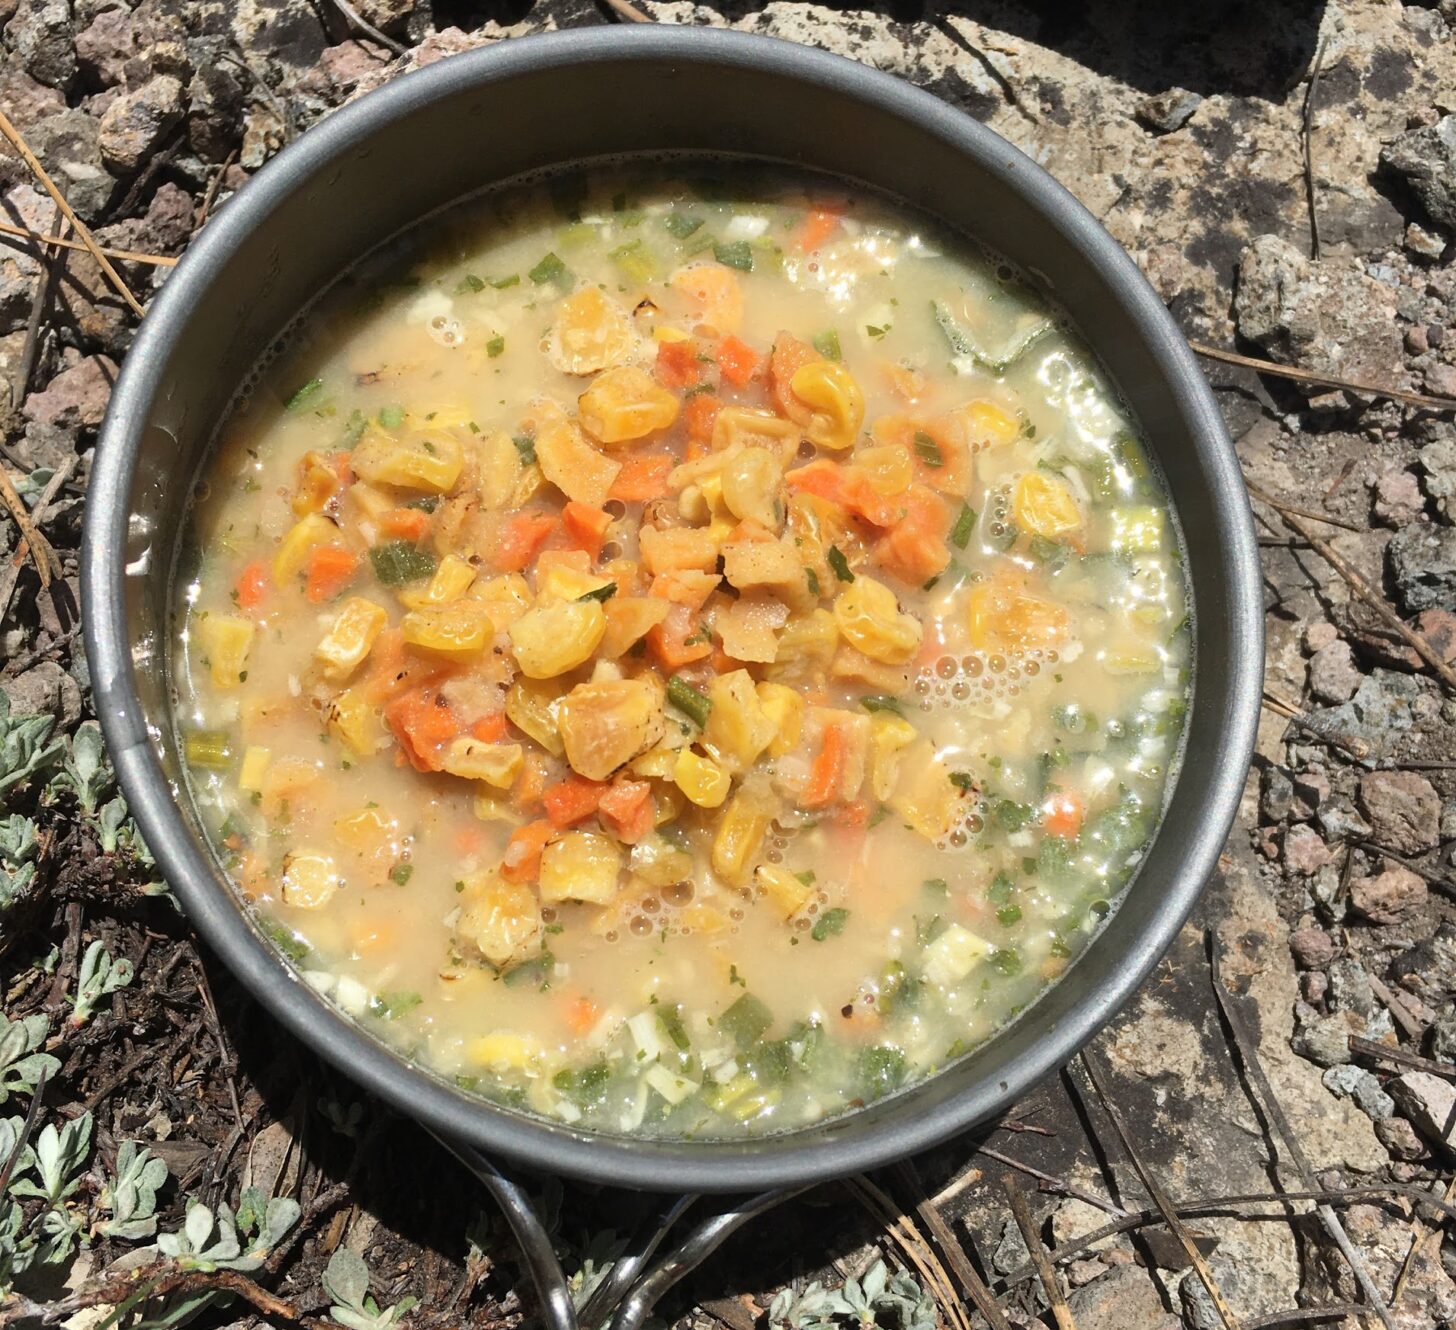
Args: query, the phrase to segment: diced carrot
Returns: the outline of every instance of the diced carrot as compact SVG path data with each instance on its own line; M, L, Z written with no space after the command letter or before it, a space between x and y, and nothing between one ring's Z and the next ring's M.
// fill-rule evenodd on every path
M769 364L769 378L772 397L780 413L802 425L809 421L813 411L792 392L791 381L798 369L822 359L812 346L786 332L780 332L774 341Z
M685 400L681 415L689 441L706 444L711 439L717 415L723 404L714 393L697 393Z
M572 500L567 503L563 511L563 524L574 545L585 552L594 560L599 556L607 531L613 520L611 513L582 502Z
M847 750L847 742L843 727L839 725L829 725L824 730L820 751L812 763L808 780L800 799L802 806L809 808L821 808L835 801L841 790Z
M545 789L542 800L547 816L556 828L565 828L584 820L595 812L607 787L602 783L572 776Z
M883 527L894 526L900 519L904 507L899 496L885 496L875 489L868 476L862 469L853 466L847 467L827 459L819 459L787 472L785 482L789 488L813 494Z
M327 460L335 472L342 487L346 487L353 483L354 477L352 466L352 454L346 450L338 450L329 454Z
M588 1034L599 1018L600 1013L597 1004L585 995L576 995L565 998L563 1006L563 1020L570 1032L579 1037Z
M457 830L455 837L455 848L457 853L463 856L473 854L480 848L483 838L481 828L473 826L466 826Z
M538 877L543 849L556 833L557 829L550 821L542 819L526 824L516 829L509 839L501 862L500 875L508 881L517 883L534 880Z
M1084 806L1079 796L1070 791L1059 790L1050 795L1042 805L1042 825L1048 834L1061 838L1071 838L1078 834L1084 818Z
M904 514L874 546L874 553L883 568L912 585L921 585L944 570L951 560L946 541L952 519L946 505L937 495L921 486L913 486L904 495L896 496Z
M918 402L927 392L927 382L923 373L916 369L885 360L881 366L884 375L892 390L905 401L913 403Z
M248 564L241 572L236 587L236 599L239 606L244 609L258 609L266 599L271 580L268 564L260 560Z
M735 386L741 387L751 382L761 357L736 336L725 337L718 345L716 355L722 377Z
M648 631L646 638L650 650L665 669L673 672L712 653L712 645L710 635L700 627L693 612L684 605L674 604L666 619Z
M557 519L546 513L528 511L515 514L508 519L491 554L493 566L500 572L522 572L555 528Z
M418 543L427 535L430 529L430 515L419 509L401 507L386 512L380 519L381 532L393 538Z
M435 684L455 671L455 667L441 660L409 650L399 629L390 628L380 633L369 655L369 671L362 686L366 700L375 703L385 702L412 688L420 688Z
M797 247L801 253L809 253L821 247L838 226L840 214L827 208L815 208L810 211L795 236Z
M671 601L676 605L683 606L692 611L700 610L716 587L712 580L698 575L686 575L673 571L656 574L649 588L649 595Z
M673 467L673 459L660 455L622 458L621 467L609 491L608 497L625 502L645 502L660 497L667 492L668 477Z
M700 382L703 376L703 363L699 360L697 344L691 338L679 341L666 341L659 343L655 372L659 382L671 389L680 390L691 387Z
M476 721L471 727L471 735L482 742L491 743L500 742L506 738L510 724L504 711L488 713Z
M384 712L386 722L398 741L405 756L416 769L423 772L442 770L445 745L460 733L460 727L445 696L433 687L422 687L406 692L387 705Z
M868 822L870 814L869 804L864 800L854 800L836 811L831 820L837 826L848 829L859 829L865 827Z
M600 797L599 813L618 839L627 844L634 844L643 839L652 831L655 823L655 808L649 782L621 779L612 784Z
M305 595L311 603L320 604L333 600L353 579L359 569L360 561L358 555L343 546L328 544L313 547L308 556Z
M761 523L751 517L741 521L730 530L723 541L724 545L739 543L765 543L774 541L778 538Z

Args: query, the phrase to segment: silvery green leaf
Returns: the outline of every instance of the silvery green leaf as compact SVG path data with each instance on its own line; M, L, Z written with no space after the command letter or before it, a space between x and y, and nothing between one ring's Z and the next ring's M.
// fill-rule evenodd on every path
M0 820L0 857L17 866L30 861L34 856L37 848L38 828L32 820L16 812Z
M121 842L123 831L127 822L127 805L123 796L119 794L100 807L97 817L99 839L102 850L107 853L115 852Z
M92 1126L92 1115L84 1112L80 1117L68 1122L58 1130L54 1124L49 1124L39 1133L32 1151L42 1188L41 1194L54 1206L77 1187L79 1178L75 1176L84 1165L89 1151Z
M50 738L55 718L45 714L11 717L8 697L0 692L0 792L27 783L31 776L51 766L64 753L65 745L60 738Z
M264 1229L262 1235L266 1240L266 1246L271 1249L281 1241L296 1223L301 1213L301 1207L296 1200L286 1197L275 1197L269 1201L266 1208Z
M82 812L89 816L93 814L100 797L112 782L112 774L106 761L104 743L99 725L94 721L88 721L79 726L71 741L69 756L65 759L61 772L53 783L67 787L74 793Z
M860 1287L864 1298L867 1304L874 1304L886 1290L889 1274L888 1268L883 1260L877 1260L861 1278Z
M338 1247L333 1254L322 1276L322 1283L325 1291L335 1303L345 1308L362 1309L365 1297L369 1290L369 1274L366 1264L358 1254L344 1247Z
M201 1253L213 1231L215 1220L214 1215L210 1208L199 1202L191 1202L187 1209L183 1232L189 1252Z
M116 1176L105 1184L98 1203L112 1212L112 1217L98 1224L98 1230L111 1238L133 1240L152 1236L156 1230L156 1192L165 1182L168 1172L165 1162L134 1141L126 1140L118 1147Z

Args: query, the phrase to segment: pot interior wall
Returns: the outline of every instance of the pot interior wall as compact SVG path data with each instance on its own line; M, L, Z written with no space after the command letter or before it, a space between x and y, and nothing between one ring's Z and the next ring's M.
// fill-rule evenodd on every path
M1097 267L1087 261L1086 244L1109 244L1090 219L1009 150L977 161L966 155L959 115L920 98L912 115L891 97L867 99L856 67L815 57L802 80L784 76L795 55L746 58L735 40L724 58L669 59L649 42L616 41L617 58L562 67L552 52L573 44L547 39L530 55L501 51L445 62L460 69L405 78L365 135L357 132L369 104L359 108L353 133L331 135L327 122L267 170L263 179L221 210L149 318L162 328L137 347L145 363L128 369L152 389L127 399L108 433L134 431L142 440L129 496L125 621L143 713L125 720L148 734L195 842L202 833L183 787L171 738L166 660L173 560L193 478L236 389L301 308L353 261L420 217L496 180L589 157L669 150L758 155L870 182L987 243L1036 275L1070 314L1136 415L1163 469L1184 529L1196 605L1197 700L1191 713L1186 763L1160 836L1112 925L1030 1015L953 1070L853 1117L775 1140L637 1148L640 1168L564 1128L532 1127L560 1145L537 1153L560 1169L643 1186L740 1189L783 1178L773 1159L807 1143L799 1176L833 1170L837 1147L879 1133L882 1154L996 1107L1009 1086L1069 1055L1077 1041L1073 1025L1112 1014L1111 988L1149 968L1198 890L1185 868L1190 845L1218 837L1232 807L1223 764L1249 733L1249 653L1258 651L1258 622L1249 618L1247 550L1231 548L1227 462L1215 458L1222 432L1205 389L1159 367L1177 334L1148 316L1148 294L1128 266ZM186 863L211 881L180 884L188 906L205 931L239 927L225 915L241 913L214 866L195 846ZM458 1103L432 1125L525 1154L525 1134L503 1141L478 1124L507 1116L439 1087ZM376 1048L371 1067L352 1070L390 1082L383 1092L409 1111L421 1074ZM265 954L255 948L241 965L249 982L267 975ZM298 1030L309 1023L261 993Z

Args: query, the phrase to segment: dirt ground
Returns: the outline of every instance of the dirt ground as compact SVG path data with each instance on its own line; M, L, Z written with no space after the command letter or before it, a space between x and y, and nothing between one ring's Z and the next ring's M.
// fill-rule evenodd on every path
M1309 383L1209 356L1205 362L1250 481L1264 554L1268 636L1266 711L1242 809L1213 883L1167 958L1093 1048L992 1125L880 1176L819 1187L746 1229L664 1303L663 1321L706 1328L1076 1326L1085 1330L1341 1323L1429 1330L1456 1320L1456 674L1456 263L1456 5L1368 0L1042 6L1010 0L852 9L639 0L651 21L734 26L824 47L907 78L995 128L1059 177L1130 251L1195 344L1311 371ZM492 5L441 0L0 0L0 108L16 135L0 167L0 642L0 1323L516 1327L535 1312L511 1239L478 1186L441 1147L284 1036L194 938L130 823L99 740L77 622L76 554L97 427L139 318L89 252L46 244L66 224L13 143L26 143L104 247L140 307L166 278L169 262L269 157L337 106L404 71L468 48L542 30L631 20L582 0ZM584 1297L649 1202L541 1181L563 1260Z

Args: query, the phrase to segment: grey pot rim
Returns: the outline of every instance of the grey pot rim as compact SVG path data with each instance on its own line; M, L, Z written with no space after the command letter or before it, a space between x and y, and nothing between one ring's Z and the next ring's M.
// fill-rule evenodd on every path
M1063 186L990 129L903 81L830 54L778 40L718 29L606 27L503 41L411 72L330 115L263 168L195 239L148 311L115 387L93 466L82 553L82 598L85 638L99 715L122 789L159 865L198 931L251 994L305 1044L393 1106L435 1132L521 1164L602 1184L649 1190L735 1192L795 1185L864 1171L929 1148L991 1117L1075 1054L1115 1014L1171 943L1214 867L1236 810L1253 745L1262 670L1262 613L1258 556L1241 476L1214 399L1178 327L1130 258ZM504 1109L457 1089L386 1047L308 988L220 891L206 851L184 826L170 782L153 748L134 676L123 592L131 485L138 446L173 340L234 246L304 176L318 172L398 115L478 84L545 69L564 77L581 62L639 59L765 69L785 79L835 88L950 144L1052 220L1069 244L1106 279L1148 343L1152 370L1167 382L1209 474L1228 586L1230 681L1222 696L1193 704L1219 706L1223 721L1217 750L1198 757L1217 764L1201 825L1187 838L1160 912L1135 935L1119 939L1121 965L1077 1010L964 1090L925 1107L917 1095L935 1076L883 1101L827 1123L743 1142L660 1140L588 1133ZM998 1035L969 1056L972 1064L997 1047ZM1035 1005L1020 1019L1036 1021Z

